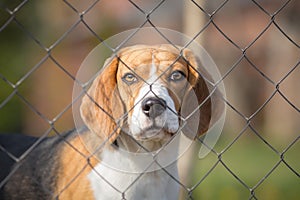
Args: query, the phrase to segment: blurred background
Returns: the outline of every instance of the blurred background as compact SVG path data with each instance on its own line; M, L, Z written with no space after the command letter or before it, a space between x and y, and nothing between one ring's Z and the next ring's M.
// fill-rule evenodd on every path
M134 28L152 26L168 28L184 33L198 41L207 51L216 63L222 75L227 94L227 115L224 130L219 141L211 154L200 160L195 158L193 172L189 172L193 179L188 183L194 199L298 199L300 186L299 176L300 166L299 156L300 146L299 142L300 130L300 47L300 0L244 0L186 1L172 0L126 1L62 0L44 1L0 0L0 133L19 133L36 136L46 135L54 135L56 131L63 132L74 128L72 112L72 90L77 70L88 53L102 41L120 32Z

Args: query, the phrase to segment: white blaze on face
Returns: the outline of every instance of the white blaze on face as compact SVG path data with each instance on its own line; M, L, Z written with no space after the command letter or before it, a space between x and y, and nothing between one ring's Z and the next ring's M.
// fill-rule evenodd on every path
M157 67L153 61L155 59L152 59L151 69L149 74L149 78L146 83L142 86L134 103L134 107L133 111L132 116L129 120L129 128L132 135L138 139L140 137L149 138L157 136L163 137L162 133L162 131L167 131L171 133L174 133L178 130L179 126L178 116L175 108L175 104L173 100L169 94L167 89L158 78L157 73ZM163 99L166 103L167 107L165 111L160 115L153 119L150 118L145 115L142 109L142 103L144 99L150 98L151 97L157 97Z

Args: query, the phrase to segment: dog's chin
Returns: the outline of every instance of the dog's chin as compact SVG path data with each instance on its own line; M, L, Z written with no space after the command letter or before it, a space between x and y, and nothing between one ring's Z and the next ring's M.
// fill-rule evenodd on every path
M134 137L139 141L149 141L158 142L167 140L172 137L175 133L168 131L166 128L162 127L151 127L153 126L146 128L140 131L141 132Z

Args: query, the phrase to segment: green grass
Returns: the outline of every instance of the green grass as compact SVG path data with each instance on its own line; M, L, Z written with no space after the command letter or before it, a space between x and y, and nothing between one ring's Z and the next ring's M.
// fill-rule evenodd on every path
M194 191L192 197L197 200L200 199L211 200L226 199L234 200L247 199L251 199L251 194L250 189L254 189L253 191L256 199L276 200L287 199L291 200L300 198L300 178L281 161L280 156L257 138L242 137L227 151L223 154L220 162L217 155L210 153L208 156L201 160L197 160L193 175L193 185L198 185ZM296 142L284 155L284 159L299 175L300 169L300 161L299 157L300 147L300 143ZM215 167L203 181L199 185L199 182L215 165ZM241 181L237 180L226 168L227 166ZM224 148L223 147L217 152L221 152ZM275 169L270 174L270 172L274 167ZM279 153L283 152L284 148L279 152ZM223 146L226 146L223 141Z

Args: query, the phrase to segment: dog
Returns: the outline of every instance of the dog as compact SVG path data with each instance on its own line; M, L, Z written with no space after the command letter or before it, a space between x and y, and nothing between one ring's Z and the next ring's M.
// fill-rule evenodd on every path
M81 117L85 125L81 130L74 130L61 135L45 139L39 142L36 141L37 147L20 162L15 165L4 187L3 192L5 199L94 199L101 200L122 199L135 200L148 199L171 200L178 199L180 187L177 165L179 142L178 135L188 138L188 141L192 141L205 133L216 121L214 109L222 106L222 101L213 99L218 96L216 90L212 93L211 86L206 81L212 79L191 50L167 44L161 45L137 45L123 48L106 61L101 71L84 94L80 108Z

